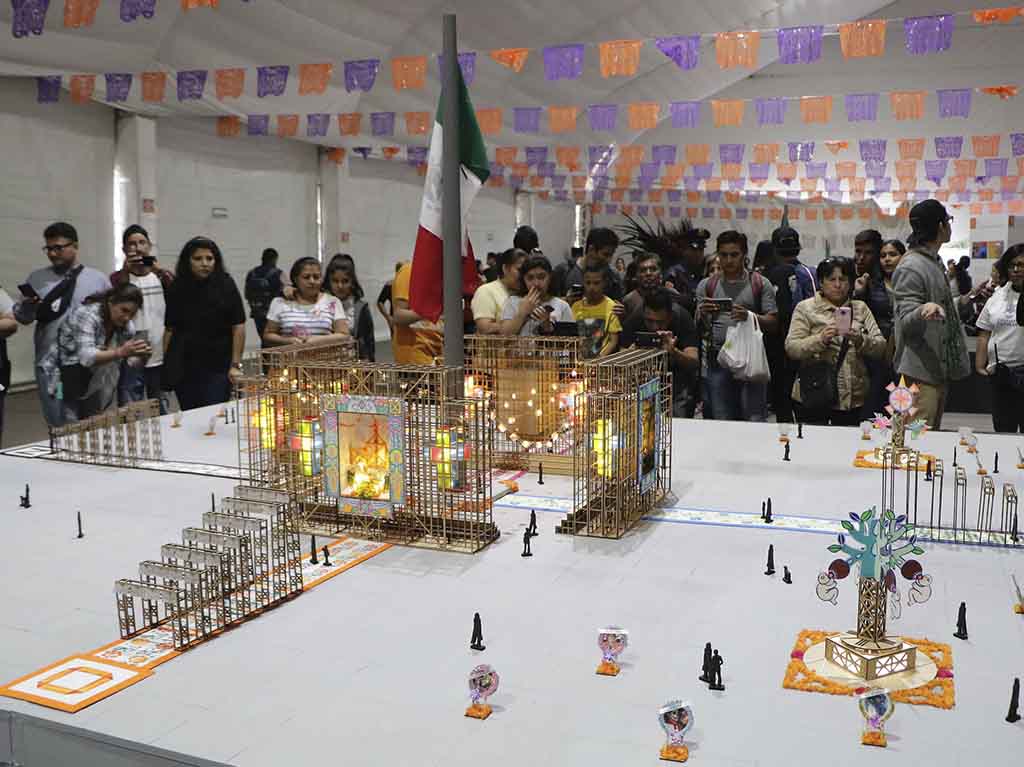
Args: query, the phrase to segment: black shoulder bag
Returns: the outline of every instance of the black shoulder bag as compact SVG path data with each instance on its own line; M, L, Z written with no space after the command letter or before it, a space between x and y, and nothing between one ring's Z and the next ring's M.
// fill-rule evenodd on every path
M839 402L838 385L838 372L842 366L849 347L850 340L847 336L843 340L838 357L834 365L826 360L811 362L802 365L799 372L800 393L803 407L809 410L822 411L829 411L835 408Z

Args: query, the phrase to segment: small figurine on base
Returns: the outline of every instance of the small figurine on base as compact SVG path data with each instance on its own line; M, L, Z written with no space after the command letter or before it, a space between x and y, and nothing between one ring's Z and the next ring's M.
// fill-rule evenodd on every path
M180 409L172 414L171 428L181 428L182 419L183 415Z
M329 559L329 553L327 545L324 545L321 550L322 552L322 566L327 567L333 566Z
M768 550L767 563L766 570L764 574L767 576L775 575L774 558L774 548L771 543Z
M1016 579L1015 575L1011 575L1015 588L1017 602L1014 606L1014 613L1024 615L1024 595L1019 584Z
M987 475L987 471L984 467L981 461L979 454L975 453L975 458L977 466L977 476L983 476Z
M20 508L31 508L30 497L30 489L28 483L25 486L25 492L23 496L19 496L20 502Z
M790 444L788 440L787 440L784 447L784 454L783 461L788 462L790 461Z
M479 613L474 613L473 626L470 645L471 649L479 651L485 650L485 646L483 645L482 624Z
M694 719L691 704L680 700L672 700L663 705L659 710L659 723L668 738L659 755L661 760L677 762L686 762L690 753L684 742L685 735L693 727Z
M531 537L535 537L539 535L537 531L537 519L535 510L531 510L530 516L530 520L528 530L530 533Z
M203 436L214 436L215 434L217 416L214 416L210 418L208 425L208 430Z
M81 513L79 510L77 513L77 519L78 533L76 537L78 539L84 538L84 534L82 524L82 520Z
M966 616L966 603L962 601L958 609L957 629L953 636L962 640L968 640L968 634Z
M478 719L486 719L492 714L492 708L485 702L498 688L500 680L498 675L490 665L482 664L474 668L470 673L468 682L471 699L471 705L465 710L465 716Z
M1017 450L1018 458L1018 462L1016 468L1020 469L1024 469L1024 451L1018 447Z
M786 584L792 584L791 574L789 570L788 565L784 565L784 573L783 577L782 582Z
M617 657L628 647L628 630L612 626L598 630L598 646L602 652L602 661L595 672L599 675L614 676L618 675L621 669L617 662Z
M859 709L865 720L866 726L862 733L862 744L886 748L887 742L884 730L884 723L894 713L894 704L887 690L876 688L867 691L859 696L858 703Z
M712 647L710 642L707 642L704 648L703 654L702 673L699 680L706 684L710 682L710 671L712 655Z
M971 434L967 439L967 452L970 454L977 454L977 445L978 441L975 435Z
M869 420L865 420L860 422L859 426L862 432L861 441L870 441L872 437L873 423Z
M521 555L523 557L532 557L532 553L530 547L531 534L529 529L525 529L523 536L523 551Z
M717 649L715 649L710 662L708 684L709 682L709 689L716 691L724 691L725 689L722 679L722 667L724 663L724 659L720 655Z

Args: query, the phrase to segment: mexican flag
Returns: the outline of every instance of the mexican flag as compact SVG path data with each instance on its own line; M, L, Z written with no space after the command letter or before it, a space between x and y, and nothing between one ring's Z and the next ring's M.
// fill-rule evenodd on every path
M431 142L417 237L414 250L410 283L410 309L431 322L436 322L442 313L443 301L443 278L442 201L443 108L444 98L443 93L436 114ZM475 197L489 175L489 165L483 139L460 68L458 74L458 93L460 117L459 154L460 165L461 209L463 226L462 249L462 277L463 295L472 295L479 283L473 252L465 227L467 213Z

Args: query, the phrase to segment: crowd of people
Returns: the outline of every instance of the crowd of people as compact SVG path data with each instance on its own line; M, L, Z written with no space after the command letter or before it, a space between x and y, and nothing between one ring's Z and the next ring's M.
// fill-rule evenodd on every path
M150 398L159 400L162 414L167 412L170 391L184 410L228 401L241 374L247 321L242 294L226 268L218 243L206 237L193 237L182 247L173 271L164 268L152 254L149 233L139 225L129 226L122 234L123 266L108 276L79 262L79 236L73 225L59 221L45 228L43 252L50 264L29 274L16 297L0 288L0 436L2 440L4 398L12 380L6 340L22 325L34 325L34 375L44 420L52 428L99 414L113 407ZM263 253L260 265L245 275L244 294L263 347L297 343L320 344L352 335L361 359L375 359L373 320L350 255L337 253L324 270L316 257L300 257L292 266L286 281L277 266L278 252L268 248Z
M727 420L765 421L772 412L778 421L852 426L885 410L889 383L902 377L919 388L917 407L932 429L940 429L950 385L972 374L968 335L977 337L973 371L991 381L993 426L997 432L1024 432L1024 245L1011 246L994 264L991 278L975 287L968 271L970 258L943 264L938 250L950 240L952 217L940 202L928 199L911 209L909 241L885 240L876 229L857 233L851 256L829 256L812 268L800 262L800 234L786 223L757 245L752 263L746 236L735 229L719 233L709 254L710 233L684 222L674 228L653 228L633 220L619 230L592 228L583 246L554 268L541 251L536 232L526 226L517 231L514 248L488 256L485 281L472 297L471 312L477 334L580 334L585 357L604 356L635 347L659 346L667 352L673 376L673 410L675 416ZM748 377L721 362L732 328L754 322L762 335L769 376ZM622 247L632 251L630 259L615 255Z
M710 233L688 223L654 228L632 219L618 230L596 228L556 266L542 252L536 230L520 226L508 251L489 254L464 318L467 332L509 335L579 335L583 357L603 357L634 348L663 348L673 375L673 415L722 420L765 421L772 411L778 421L850 426L885 409L888 383L902 376L919 387L917 407L932 429L940 429L950 384L973 373L967 335L977 336L973 371L991 383L993 427L999 432L1024 432L1024 244L1010 246L994 264L991 278L975 287L964 259L943 264L938 251L950 239L952 217L940 202L928 199L911 208L909 241L887 240L870 228L856 235L852 257L829 256L812 268L800 262L800 234L786 223L757 245L751 262L747 237L736 229L719 232L709 255ZM15 298L0 288L0 439L3 426L3 402L12 374L5 341L23 325L34 325L34 375L45 421L52 427L96 415L118 404L155 397L167 411L167 392L174 391L182 410L228 401L241 374L247 319L240 292L214 240L196 236L183 245L173 272L156 262L147 230L134 224L122 233L123 267L108 276L79 262L79 238L73 226L60 221L45 228L43 251L50 265L31 272ZM299 257L284 275L271 248L245 277L244 296L263 345L320 344L351 336L362 360L375 360L374 322L351 256L337 253L324 267L316 257ZM428 321L410 309L411 263L402 262L375 304L389 328L396 363L431 364L442 354L443 324ZM748 376L729 363L730 332L749 323L761 333L768 373Z

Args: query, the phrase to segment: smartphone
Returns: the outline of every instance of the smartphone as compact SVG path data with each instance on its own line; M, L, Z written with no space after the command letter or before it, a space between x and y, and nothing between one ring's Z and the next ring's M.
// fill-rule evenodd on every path
M571 296L576 295L583 295L583 285L579 283L575 283L570 286L567 295Z
M148 330L138 330L134 335L132 341L142 341L148 343L149 341L149 337Z
M639 348L659 348L661 344L659 333L643 332L636 333L636 346Z
M32 286L28 283L18 285L19 290L23 296L30 299L35 298L39 298L38 294Z
M731 312L733 305L733 300L728 298L721 299L713 298L705 299L707 302L715 305L719 308L719 312Z
M844 306L836 309L836 322L838 333L843 336L849 335L852 329L852 308L848 306Z

